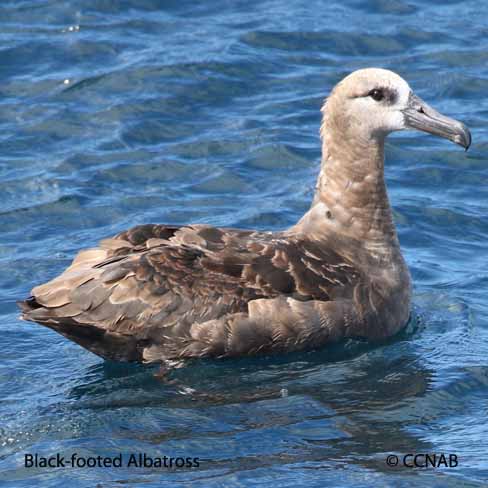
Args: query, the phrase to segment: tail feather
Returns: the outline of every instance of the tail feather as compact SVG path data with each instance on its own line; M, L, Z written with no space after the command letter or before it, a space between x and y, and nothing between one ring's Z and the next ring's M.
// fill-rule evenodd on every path
M23 301L18 301L17 304L22 312L20 319L24 320L36 322L53 330L97 355L103 358L118 361L143 361L143 350L147 345L147 340L139 340L132 335L127 335L109 331L91 324L84 324L77 322L73 317L59 317L53 314L49 308L45 308L36 301L36 298L32 296Z
M25 300L20 300L16 302L17 306L21 309L22 313L22 317L20 318L24 319L23 315L28 313L38 308L39 308L43 307L39 304L34 296L31 296Z

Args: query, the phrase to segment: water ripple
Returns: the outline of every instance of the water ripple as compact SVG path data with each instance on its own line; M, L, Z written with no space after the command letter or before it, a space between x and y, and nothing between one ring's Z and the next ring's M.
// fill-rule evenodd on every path
M0 364L0 467L3 481L14 486L161 486L268 486L273 483L285 486L483 486L488 475L485 409L488 382L487 235L488 45L487 4L473 1L385 0L322 3L318 0L207 2L137 0L57 2L53 0L7 1L0 4L0 140L3 148L0 157L0 301L2 360ZM169 382L160 381L155 367L105 362L43 327L18 321L15 301L65 268L77 251L135 224L206 222L217 225L279 229L292 225L310 205L320 154L320 105L333 84L350 71L370 64L398 70L421 96L446 113L465 121L473 131L473 148L466 154L440 139L418 134L395 135L388 141L386 174L402 247L415 283L414 312L408 329L387 343L373 346L356 340L306 354L223 361L195 361L173 372ZM203 460L198 470L123 469L65 470L29 470L22 465L25 452L106 455L138 453L197 456ZM388 453L457 452L460 467L450 470L390 470L384 463Z

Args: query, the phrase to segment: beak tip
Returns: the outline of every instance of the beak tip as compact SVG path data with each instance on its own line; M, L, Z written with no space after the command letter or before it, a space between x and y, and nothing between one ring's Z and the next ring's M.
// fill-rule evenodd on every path
M471 145L472 140L470 131L466 125L460 122L457 122L456 127L453 132L452 136L450 138L453 142L463 147L467 151Z
M465 147L465 151L468 151L469 147L470 148L472 140L471 138L471 134L468 132L469 133L469 137L467 143Z
M469 129L463 124L462 125L461 130L459 135L456 136L456 142L464 147L465 151L466 151L470 148L472 140L471 134Z

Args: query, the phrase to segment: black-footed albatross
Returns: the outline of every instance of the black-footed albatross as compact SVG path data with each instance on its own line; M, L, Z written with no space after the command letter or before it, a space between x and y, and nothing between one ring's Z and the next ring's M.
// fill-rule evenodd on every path
M193 357L222 357L315 349L331 342L353 337L379 340L393 335L406 325L410 313L411 285L409 272L401 253L384 179L384 140L391 131L417 129L449 139L467 149L471 141L470 132L464 124L440 114L415 95L401 77L389 70L370 68L355 71L336 85L322 107L322 163L312 206L296 225L284 231L270 232L211 227L207 225L176 226L157 224L140 225L101 242L99 247L80 252L69 267L58 277L33 289L31 297L19 303L23 319L43 324L106 359L150 362Z

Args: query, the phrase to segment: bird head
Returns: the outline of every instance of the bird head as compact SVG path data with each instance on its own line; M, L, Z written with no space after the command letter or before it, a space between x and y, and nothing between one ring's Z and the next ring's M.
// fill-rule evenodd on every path
M415 129L448 139L462 146L467 150L471 143L471 135L469 129L462 123L439 113L414 93L406 81L394 72L388 70L376 68L368 68L353 72L336 85L323 107L324 118L323 131L328 127L333 127L341 132L345 138L368 140L373 139L383 139L390 133L394 131Z

